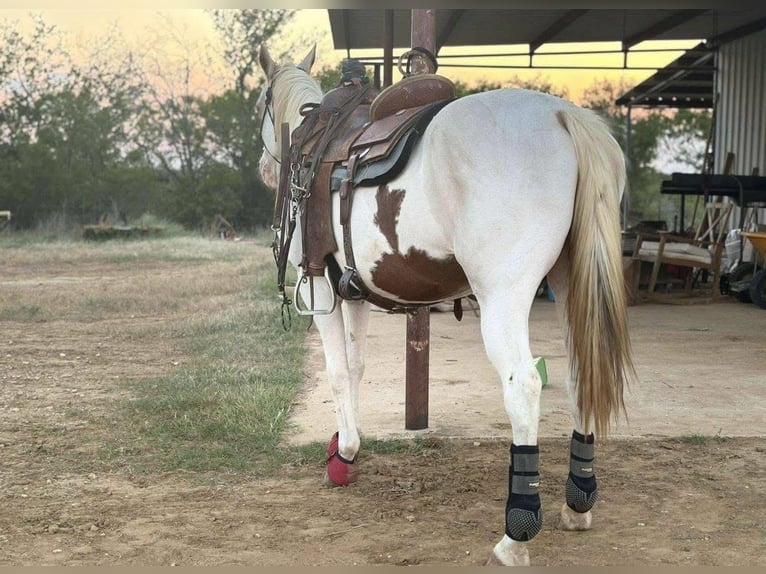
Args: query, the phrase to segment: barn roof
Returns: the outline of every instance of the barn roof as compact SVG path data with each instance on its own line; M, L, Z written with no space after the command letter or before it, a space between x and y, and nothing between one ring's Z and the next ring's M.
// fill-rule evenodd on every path
M551 43L619 41L625 51L645 40L707 40L709 44L721 44L766 28L766 5L759 8L737 6L741 2L729 1L729 8L667 9L668 3L647 1L643 9L561 9L566 3L541 0L531 3L535 9L495 9L481 7L490 3L483 0L473 0L471 9L440 8L436 10L436 29L437 47L528 44L530 53L534 53L542 45ZM385 9L328 9L334 47L343 50L383 48L385 32ZM393 9L393 48L408 48L411 41L411 9ZM658 10L652 4L665 7Z
M617 105L625 105L649 107L702 108L712 108L714 101L715 51L704 43L700 43L640 83L616 100Z

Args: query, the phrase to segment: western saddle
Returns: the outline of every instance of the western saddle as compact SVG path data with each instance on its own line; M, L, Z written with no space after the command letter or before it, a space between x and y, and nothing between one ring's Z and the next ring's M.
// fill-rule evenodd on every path
M343 73L339 87L328 92L319 104L308 104L300 111L304 119L288 138L283 137L282 166L274 224L279 228L288 220L291 196L300 198L300 205L303 247L299 280L311 283L312 302L304 309L297 308L300 314L314 315L333 311L313 309L313 278L325 276L341 298L354 300L365 299L390 311L400 304L370 292L364 285L356 271L351 240L350 218L354 188L361 185L368 186L381 185L395 178L403 169L416 142L436 113L456 98L454 84L447 78L434 74L422 74L409 76L379 92L370 85L363 67L357 60L343 60ZM346 268L343 272L332 254L337 250L331 217L333 191L340 193L340 221L342 225ZM284 278L289 240L274 248L279 271L280 290L284 293Z

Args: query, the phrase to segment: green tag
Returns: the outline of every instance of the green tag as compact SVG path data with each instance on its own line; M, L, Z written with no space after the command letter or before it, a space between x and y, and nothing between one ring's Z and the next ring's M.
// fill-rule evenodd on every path
M542 387L545 387L547 383L547 370L545 360L541 357L536 357L533 362L541 378L542 382Z

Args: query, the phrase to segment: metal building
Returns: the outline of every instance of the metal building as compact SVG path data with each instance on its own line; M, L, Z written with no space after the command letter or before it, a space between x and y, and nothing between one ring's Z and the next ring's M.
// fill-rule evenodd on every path
M714 166L716 173L723 173L728 155L733 154L731 173L737 175L766 175L766 31L762 31L723 45L718 50L716 65L716 89L719 99L716 113ZM734 228L746 222L739 207L734 210L731 224ZM758 224L766 224L766 209L760 208L756 214Z

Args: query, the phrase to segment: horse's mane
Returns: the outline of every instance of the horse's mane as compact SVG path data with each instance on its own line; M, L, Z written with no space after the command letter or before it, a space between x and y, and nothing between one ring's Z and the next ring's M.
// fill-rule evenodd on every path
M277 150L281 150L281 131L279 126L285 121L289 122L291 130L298 126L302 120L299 111L302 105L310 102L319 103L323 96L320 86L311 76L301 69L294 66L285 66L276 71L272 79L272 84L274 107L275 133L277 144Z

